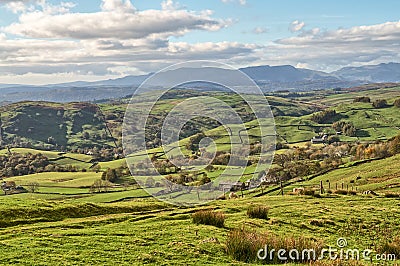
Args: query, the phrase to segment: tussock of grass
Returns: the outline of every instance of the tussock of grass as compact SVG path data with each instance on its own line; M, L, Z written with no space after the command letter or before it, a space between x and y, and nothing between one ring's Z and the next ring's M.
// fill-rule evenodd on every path
M357 192L353 190L345 190L340 189L338 190L333 191L334 194L341 195L346 195L353 196L357 195Z
M379 251L380 253L385 254L393 254L397 257L395 258L400 258L400 237L395 237L391 242L387 242L380 246Z
M273 249L277 250L284 249L288 251L295 249L300 251L304 250L315 249L316 259L324 246L322 241L315 241L301 237L297 238L291 237L276 236L268 233L259 233L242 228L240 229L235 229L230 231L227 238L226 249L226 253L236 260L251 263L286 263L289 261L283 261L279 260L276 252L273 252L271 257L269 252ZM307 255L303 257L301 253L299 257L295 256L289 262L308 262L314 260L313 254L310 259ZM257 257L257 254L260 249L265 249L266 246L268 249L268 253L265 259L261 260ZM264 252L261 252L260 256L264 256Z
M302 195L311 196L315 196L315 191L310 189L306 189L302 191L301 194Z
M269 208L265 206L250 206L247 210L247 215L251 218L265 219L266 221L268 218L268 214Z
M333 192L336 194L343 195L347 195L348 193L348 191L346 190L337 190Z
M210 225L222 228L224 225L225 220L225 216L222 212L218 212L207 210L203 210L197 212L192 215L193 223L198 224Z
M316 219L312 219L310 222L310 225L319 226L317 227L322 227L326 225L335 225L335 222L331 220Z
M388 198L399 198L400 196L400 194L389 192L387 193L385 193L385 197Z

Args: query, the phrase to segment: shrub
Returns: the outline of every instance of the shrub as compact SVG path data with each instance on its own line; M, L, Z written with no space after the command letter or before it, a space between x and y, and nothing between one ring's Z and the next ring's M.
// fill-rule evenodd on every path
M400 195L395 193L389 192L387 193L385 193L385 197L388 198L396 198L400 197Z
M398 107L399 109L400 107L400 99L396 99L394 102L394 106Z
M328 138L328 143L331 144L338 142L340 142L340 138L338 136L334 135L330 136Z
M319 112L312 115L311 120L317 123L322 124L328 123L336 118L337 114L335 110L326 110Z
M221 212L217 212L209 210L204 210L196 212L192 216L193 222L196 224L212 225L213 226L220 227L224 227L225 215Z
M371 101L372 100L368 97L362 96L364 97L357 97L352 101L355 103L359 102L366 103L370 103Z
M268 214L269 208L264 206L250 206L247 211L247 215L251 218L265 219L266 221L268 218Z
M349 195L353 195L353 196L357 195L357 192L355 191L348 191L347 195L348 194Z
M315 196L315 191L311 189L306 189L301 192L302 195L311 196Z
M395 258L400 258L400 237L396 237L391 241L389 243L389 241L385 243L378 248L379 252L379 253L386 254L393 254L397 257Z
M335 194L343 195L347 195L348 193L348 191L346 190L337 190L336 189Z
M322 220L318 220L314 219L310 221L310 225L321 227L324 225L324 221Z
M236 260L249 263L259 262L268 263L282 263L277 256L277 252L273 253L271 258L269 252L273 249L277 250L284 249L288 251L294 249L298 250L313 249L315 250L316 257L314 258L312 253L310 258L306 255L303 259L301 254L292 260L294 262L307 262L315 260L323 247L323 241L315 241L301 237L297 238L293 237L286 237L276 236L272 234L254 232L243 228L241 229L235 229L230 231L227 238L226 249L226 253ZM265 259L261 261L257 256L258 251L265 248L266 245L268 248L268 253ZM259 255L263 256L264 252Z
M387 101L382 99L378 99L380 100L377 100L372 104L374 108L382 108L387 107Z
M342 121L337 121L339 122L335 122L331 127L337 131L341 131L346 135L352 137L356 136L356 131L357 131L355 126L350 122Z

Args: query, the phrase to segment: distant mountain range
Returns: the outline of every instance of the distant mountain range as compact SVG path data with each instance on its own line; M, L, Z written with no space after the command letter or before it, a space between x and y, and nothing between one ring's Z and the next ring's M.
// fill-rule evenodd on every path
M260 66L241 68L240 70L251 78L260 86L263 91L285 90L300 91L344 87L350 87L368 83L389 82L400 82L400 63L383 63L385 64L363 66L359 67L346 67L334 72L329 73L294 67L290 65L276 66ZM27 100L37 100L61 102L80 101L90 101L104 99L120 98L133 93L136 88L144 81L153 75L151 73L147 75L132 76L93 82L85 82L81 81L75 82L37 86L10 84L0 84L0 102L13 102ZM161 73L158 81L153 81L152 86L157 87L163 86L163 81L166 80L172 84L183 76L189 78L195 73L198 80L206 80L214 77L223 78L228 85L238 85L234 77L234 71L226 69L221 69L209 67L196 69L190 68L182 68ZM220 86L208 85L207 86L201 85L197 82L186 85L182 85L182 87L192 87L210 90L220 89Z
M370 65L358 67L346 67L332 73L330 73L339 77L344 80L358 80L370 83L370 82L374 83L387 82L400 82L400 63L386 63L388 64L383 63L378 65Z

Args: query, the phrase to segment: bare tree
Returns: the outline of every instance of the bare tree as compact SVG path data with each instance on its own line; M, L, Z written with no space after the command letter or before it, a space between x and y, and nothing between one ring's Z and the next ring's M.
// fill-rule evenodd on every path
M37 182L30 182L32 183L28 183L27 186L27 190L32 193L38 192L39 188L39 183Z

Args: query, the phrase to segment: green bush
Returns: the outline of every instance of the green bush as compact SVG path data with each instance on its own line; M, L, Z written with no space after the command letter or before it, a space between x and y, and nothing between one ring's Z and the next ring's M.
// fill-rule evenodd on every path
M224 227L225 215L221 212L217 212L209 210L202 210L192 214L193 223L198 224L210 225L218 227Z
M395 258L400 258L400 237L396 237L391 241L389 243L389 241L385 243L378 248L379 252L379 253L386 254L393 254L397 257Z
M352 101L355 103L361 102L364 103L370 103L371 101L372 100L368 97L362 96L364 97L357 97Z
M391 192L387 192L389 193L385 193L385 197L388 198L396 198L400 197L400 194L393 193Z
M394 102L394 106L398 107L399 109L400 107L400 99L396 99Z
M247 210L247 215L251 218L265 219L266 221L268 218L268 214L269 208L264 206L250 206Z
M315 191L311 189L306 189L301 192L302 195L311 196L315 196Z
M374 108L383 108L387 107L387 101L383 99L379 99L374 102L372 104Z
M341 195L347 195L348 193L348 191L346 190L337 190L333 193Z
M322 220L318 220L314 219L310 221L310 225L321 227L324 226L324 221Z

